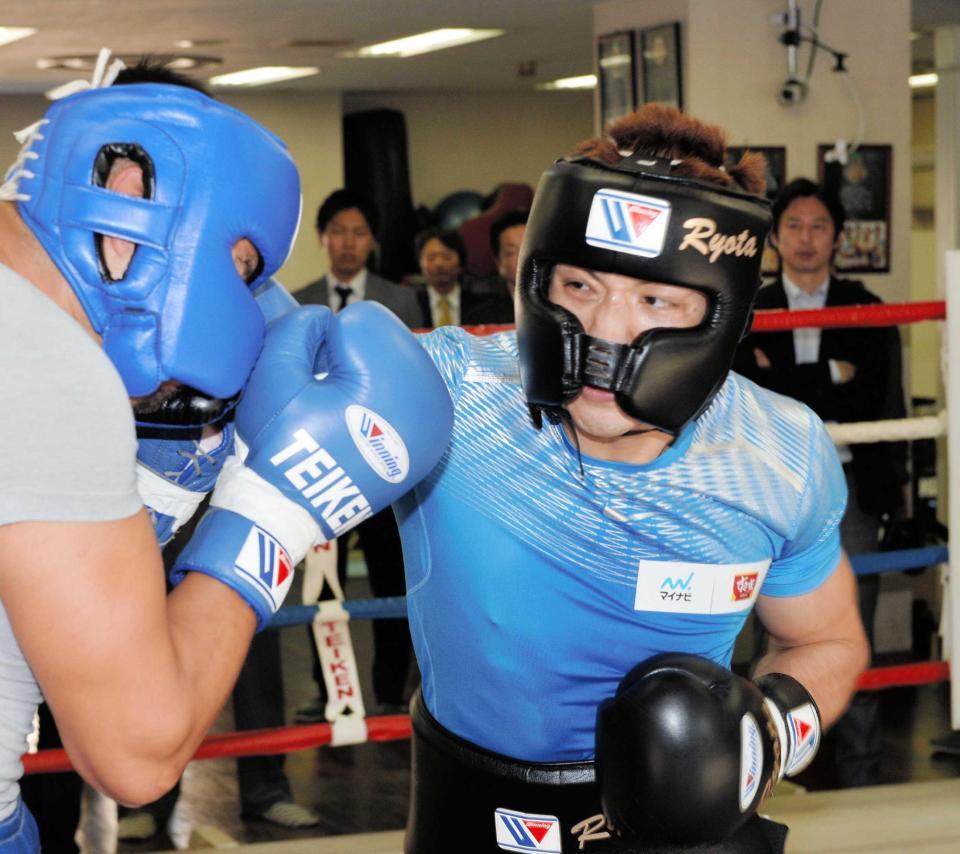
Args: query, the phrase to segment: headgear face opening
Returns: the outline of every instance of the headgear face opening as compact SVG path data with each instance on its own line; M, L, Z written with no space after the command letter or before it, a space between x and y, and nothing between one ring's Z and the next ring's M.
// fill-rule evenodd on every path
M769 205L764 199L711 184L670 175L671 162L630 155L614 165L582 157L559 161L543 175L536 192L521 251L517 303L517 332L522 383L536 423L542 411L555 412L578 395L584 384L614 392L619 407L630 417L674 435L705 410L727 376L737 344L748 329L753 301L759 287L762 250L771 224ZM659 328L647 330L626 346L588 336L575 315L548 300L551 274L556 263L693 288L707 296L707 313L702 323L694 328Z
M250 290L275 272L288 257L299 223L301 204L299 175L285 144L251 118L192 89L169 84L143 83L92 89L54 101L32 141L30 169L20 177L18 208L23 218L72 287L132 397L147 397L171 379L183 387L162 406L149 408L137 416L140 424L191 428L221 418L236 402L262 346L265 323ZM103 188L104 152L140 151L145 172L145 199L124 195ZM133 242L137 246L125 274L115 281L105 271L98 247L103 234ZM255 281L246 283L234 267L231 249L243 237L259 251L263 264Z

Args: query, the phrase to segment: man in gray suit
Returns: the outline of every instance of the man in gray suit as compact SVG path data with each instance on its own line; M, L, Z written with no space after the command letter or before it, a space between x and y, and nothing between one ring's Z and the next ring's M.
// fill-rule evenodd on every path
M326 251L330 261L330 272L294 294L301 304L324 304L337 311L356 301L365 299L379 302L392 311L409 327L420 326L421 314L416 297L411 290L380 277L366 269L367 260L375 247L378 219L376 208L363 196L347 189L340 189L333 192L321 205L317 213L316 227L320 242Z
M357 300L370 300L382 303L410 327L421 326L421 310L413 290L393 283L367 270L366 263L375 246L378 221L376 208L363 196L346 189L334 191L321 205L317 215L316 226L320 241L330 259L330 272L294 294L301 304L323 304L337 312ZM373 685L378 714L406 713L406 684L413 655L409 631L406 620L384 619L374 621ZM372 594L377 597L401 596L405 594L405 585L401 541L392 509L387 508L366 520L355 529L363 552ZM325 699L321 670L315 657L314 675L320 694L296 710L295 721L305 724L323 722ZM345 538L338 546L338 573L342 587L345 580L347 564L347 543Z

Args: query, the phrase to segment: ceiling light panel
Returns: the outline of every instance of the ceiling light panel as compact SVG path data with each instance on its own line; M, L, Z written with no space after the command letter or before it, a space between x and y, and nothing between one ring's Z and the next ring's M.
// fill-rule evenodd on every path
M12 27L0 26L0 46L8 44L33 35L37 32L37 28L27 27Z
M593 74L586 74L577 76L557 79L549 82L538 84L536 88L540 90L583 90L596 88L597 82L597 77Z
M343 54L344 56L366 58L400 57L404 58L497 37L505 33L503 29L443 28L360 48Z
M235 72L218 75L209 78L209 84L216 86L256 86L285 81L315 75L320 71L317 67L264 66Z

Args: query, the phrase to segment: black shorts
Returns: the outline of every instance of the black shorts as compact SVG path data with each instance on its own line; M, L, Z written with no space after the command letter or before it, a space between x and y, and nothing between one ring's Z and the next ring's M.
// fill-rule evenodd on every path
M784 825L754 816L735 836L722 842L690 846L653 846L610 836L604 824L592 762L541 764L524 763L478 748L444 729L430 714L418 692L412 704L412 779L410 809L405 840L405 854L467 854L505 851L557 854L569 852L617 852L621 854L707 854L782 854L787 831Z

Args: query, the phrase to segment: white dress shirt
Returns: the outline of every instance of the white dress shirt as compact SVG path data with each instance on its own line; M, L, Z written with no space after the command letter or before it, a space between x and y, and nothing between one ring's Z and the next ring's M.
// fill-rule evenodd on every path
M829 285L829 273L821 284L811 293L806 292L793 283L784 273L782 278L789 308L793 310L803 310L820 309L825 307ZM796 365L818 363L821 338L821 328L799 328L793 330L793 336ZM828 363L831 379L834 384L840 384L841 380L839 366L835 360L829 358ZM847 445L837 445L837 451L843 464L851 461L852 455Z
M338 280L332 272L328 274L329 294L330 306L336 309L339 302L339 295L336 290L336 287L347 287L353 291L347 297L344 307L358 301L362 301L365 297L365 287L367 279L367 271L364 267L353 279L347 282L342 282Z

